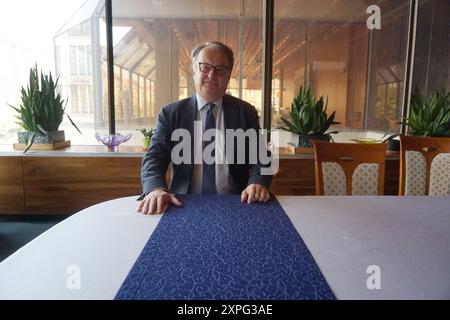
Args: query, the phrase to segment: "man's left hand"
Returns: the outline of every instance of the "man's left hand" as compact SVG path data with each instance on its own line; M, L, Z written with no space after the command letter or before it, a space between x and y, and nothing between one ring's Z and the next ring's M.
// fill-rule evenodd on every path
M268 190L263 186L258 184L250 184L241 194L241 202L246 202L250 204L250 203L255 202L266 202L270 199L270 195Z

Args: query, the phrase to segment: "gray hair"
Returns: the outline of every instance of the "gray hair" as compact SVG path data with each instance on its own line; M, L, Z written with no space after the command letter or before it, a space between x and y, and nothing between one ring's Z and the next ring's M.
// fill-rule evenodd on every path
M195 48L192 51L191 55L193 64L194 64L200 52L205 48L213 48L217 49L223 53L226 57L230 65L229 66L231 71L233 69L234 61L234 54L231 48L230 48L226 45L220 42L206 42L204 43L199 45Z

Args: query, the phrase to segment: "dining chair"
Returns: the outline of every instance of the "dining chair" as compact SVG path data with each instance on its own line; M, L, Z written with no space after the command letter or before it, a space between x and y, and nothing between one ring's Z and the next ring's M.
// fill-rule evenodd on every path
M340 143L331 143L314 141L315 168L316 186L316 195L383 195L384 191L384 181L386 145L382 143L370 144Z
M411 136L400 136L401 147L400 160L399 195L450 195L450 138L427 137Z

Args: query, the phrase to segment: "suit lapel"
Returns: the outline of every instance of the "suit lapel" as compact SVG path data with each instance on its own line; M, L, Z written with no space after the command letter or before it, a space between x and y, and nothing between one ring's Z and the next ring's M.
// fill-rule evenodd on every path
M187 102L184 106L183 115L181 115L182 117L182 122L181 127L185 128L188 130L192 137L193 137L194 133L194 122L197 118L197 111L196 100L195 96L192 96ZM193 139L191 139L192 144L193 143Z
M191 136L191 163L194 163L194 123L197 119L197 103L195 97L196 96L192 96L185 105L183 112L185 113L183 117L182 115L183 122L181 127L186 128ZM192 171L192 166L190 166L190 170Z
M191 163L185 166L187 172L186 172L189 177L189 181L191 181L192 177L194 158L194 123L197 119L197 112L196 99L193 95L187 102L184 106L181 117L182 120L181 127L186 129L189 131L191 139ZM188 191L186 189L186 194Z
M234 163L235 159L227 159L228 158L226 146L227 146L227 142L226 129L231 129L236 130L237 128L239 113L239 107L233 103L229 96L225 95L223 98L223 109L224 119L225 133L224 131L225 139L225 151L227 161L231 160L231 163L228 163L228 167L233 178L236 181L234 171L235 173L234 166L231 164ZM233 142L234 148L234 154L236 157L237 146Z
M239 115L237 106L232 102L228 95L223 96L223 107L224 121L225 129L236 129L237 124L237 120Z

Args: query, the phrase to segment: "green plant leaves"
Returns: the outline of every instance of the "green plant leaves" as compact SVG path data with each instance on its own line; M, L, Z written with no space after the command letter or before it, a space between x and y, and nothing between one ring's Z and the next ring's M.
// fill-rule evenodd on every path
M147 130L146 128L141 128L143 129L135 129L138 131L142 133L144 137L151 139L154 133L154 130L155 129L151 128Z
M295 97L291 106L290 119L286 119L281 116L281 121L286 125L281 127L281 129L300 135L323 135L329 128L333 124L339 124L339 122L335 122L335 111L328 117L326 111L327 111L328 99L325 103L322 95L317 101L309 88L304 89L301 85L297 96Z
M424 136L441 137L450 136L450 93L446 93L445 90L435 91L428 96L424 97L416 87L412 95L411 100L409 115L410 116L401 123L408 125L411 135Z
M29 82L26 89L23 86L20 91L21 95L21 102L19 107L10 106L18 113L16 116L18 123L24 130L33 132L27 148L24 152L26 152L33 143L36 133L48 134L46 132L57 131L63 119L67 102L65 102L57 92L58 80L54 81L51 72L48 75L41 72L39 78L38 73L37 65L30 69ZM72 125L81 133L81 132L69 116L67 115Z

